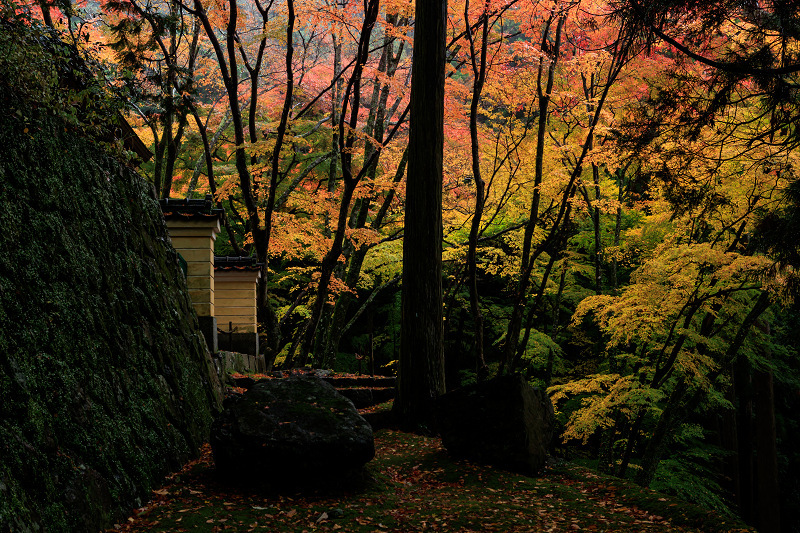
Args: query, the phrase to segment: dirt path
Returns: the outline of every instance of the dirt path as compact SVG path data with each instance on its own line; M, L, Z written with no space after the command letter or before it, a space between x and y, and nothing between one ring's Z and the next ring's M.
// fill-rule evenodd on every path
M357 487L328 489L324 492L297 494L278 494L261 489L245 489L223 482L216 477L209 447L204 448L202 457L171 477L161 489L154 491L152 501L114 530L128 533L151 532L201 532L244 531L301 532L324 531L358 532L415 531L480 532L541 532L584 531L609 532L750 531L694 506L671 500L651 491L643 491L629 483L595 474L589 470L567 464L553 468L539 478L529 478L462 461L453 461L442 448L440 440L389 430L376 432L376 457L368 466L368 480Z

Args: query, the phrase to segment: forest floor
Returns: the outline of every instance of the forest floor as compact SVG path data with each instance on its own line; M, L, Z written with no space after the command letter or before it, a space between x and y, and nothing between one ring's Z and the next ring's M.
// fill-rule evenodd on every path
M164 486L152 493L152 500L122 524L109 531L130 533L149 532L259 532L395 532L418 531L463 532L569 532L573 531L614 532L727 532L752 530L693 505L642 489L626 481L601 475L569 463L553 465L539 478L525 477L449 457L439 439L391 430L380 430L375 433L376 457L366 468L365 479L350 488L330 488L324 491L278 494L265 489L243 488L220 479L215 473L210 447L206 444L200 457L166 480Z

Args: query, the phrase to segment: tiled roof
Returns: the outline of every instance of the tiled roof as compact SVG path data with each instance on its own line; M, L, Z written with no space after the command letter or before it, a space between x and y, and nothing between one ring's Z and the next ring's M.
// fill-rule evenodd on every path
M206 195L205 199L176 199L168 198L158 200L165 218L168 220L180 219L215 218L221 218L222 213L222 209L216 208L211 195Z
M215 256L214 261L214 266L215 270L232 271L260 271L264 263L257 263L257 259L255 257L245 256Z

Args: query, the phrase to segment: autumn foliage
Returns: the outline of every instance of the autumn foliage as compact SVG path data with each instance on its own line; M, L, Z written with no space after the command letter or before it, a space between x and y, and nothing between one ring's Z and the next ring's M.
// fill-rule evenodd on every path
M784 416L797 406L796 297L798 282L798 64L797 12L783 3L712 3L621 0L454 0L448 3L445 84L442 234L444 344L447 388L499 373L518 372L549 390L562 418L564 441L590 456L600 470L737 513L757 524L757 479L793 479L795 452L775 445L799 430ZM227 215L217 253L251 254L267 265L259 289L259 320L268 367L312 366L351 371L364 360L364 371L394 372L399 356L400 308L414 11L412 1L242 0L104 0L96 13L86 5L44 1L12 4L17 16L53 25L79 46L94 49L110 86L127 104L127 118L156 155L142 169L163 197L211 194ZM744 436L756 428L771 436L760 444Z

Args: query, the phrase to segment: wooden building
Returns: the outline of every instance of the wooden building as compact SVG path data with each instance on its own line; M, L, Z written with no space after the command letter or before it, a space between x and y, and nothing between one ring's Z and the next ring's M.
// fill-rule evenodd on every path
M205 337L209 350L213 353L218 352L217 322L215 304L214 244L220 229L222 210L215 208L211 196L207 195L204 199L161 199L160 203L173 245L186 262L187 284L192 301L199 320L201 330Z
M259 344L257 328L256 287L261 274L263 264L256 263L255 257L239 257L218 256L214 258L215 284L215 308L218 331L219 349L259 356Z

